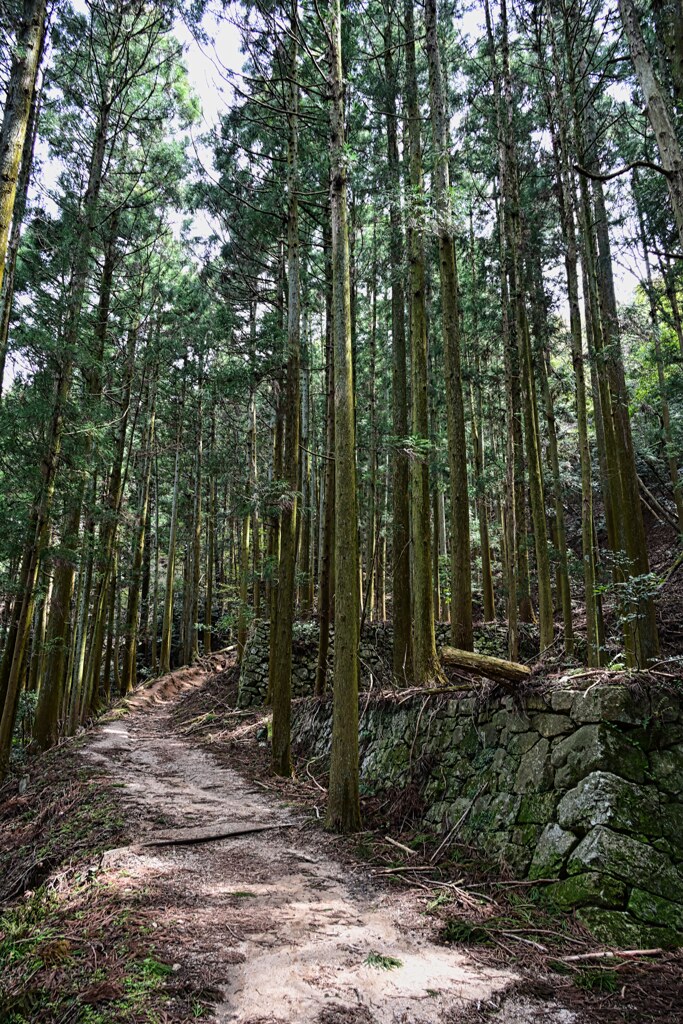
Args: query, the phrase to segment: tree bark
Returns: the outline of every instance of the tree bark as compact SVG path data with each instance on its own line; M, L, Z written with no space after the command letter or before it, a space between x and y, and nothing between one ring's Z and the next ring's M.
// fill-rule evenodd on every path
M351 323L351 302L347 205L347 180L344 123L344 89L342 63L340 0L333 0L328 30L330 110L330 195L332 243L334 364L335 368L335 496L336 500L335 561L336 594L335 601L334 689L332 742L327 815L327 827L346 832L360 829L358 739L359 633L359 602L358 575L359 567L354 405Z
M459 320L459 290L449 175L450 135L446 112L437 26L436 0L425 0L426 46L430 88L432 129L435 152L435 164L432 177L437 219L441 292L441 310L444 357L451 506L451 572L452 578L451 617L451 635L453 644L462 649L471 650L473 645L467 455L461 363L461 346Z
M406 67L406 99L408 120L410 201L409 218L409 257L412 436L425 446L429 443L428 403L428 344L426 314L426 270L422 222L424 213L421 136L415 49L415 30L413 0L405 0L404 12ZM413 680L416 685L428 685L441 676L436 652L433 597L429 469L427 451L419 451L412 460L410 485L413 604Z
M21 19L17 29L0 135L0 288L2 284L5 269L10 228L14 210L17 185L42 50L46 19L47 0L24 0Z
M384 61L386 88L387 167L389 182L391 305L392 369L392 414L393 432L398 440L408 437L408 405L406 360L405 299L403 269L403 238L400 201L401 184L397 130L397 78L393 54L392 9L387 8ZM410 469L407 457L399 440L393 453L392 464L392 533L391 537L392 565L393 677L399 683L412 678L412 649L409 500L410 488Z
M330 632L334 598L335 469L334 380L332 259L330 226L326 222L323 233L325 268L326 331L325 336L326 360L326 451L324 483L324 508L318 595L319 643L315 685L315 694L321 696L326 688Z
M287 86L287 120L288 128L287 175L288 211L287 223L288 349L285 406L285 468L289 493L283 507L280 522L280 554L277 595L277 615L270 628L275 630L275 646L271 671L273 717L272 722L272 769L280 776L291 776L291 694L292 638L295 592L297 506L297 490L299 482L300 438L300 319L300 248L298 198L299 180L298 137L298 58L297 47L298 29L297 0L291 0L290 19L290 76Z
M642 32L634 0L619 0L619 8L625 33L628 40L633 64L644 98L648 117L656 139L662 165L665 172L680 243L683 248L683 154L665 96L654 69Z

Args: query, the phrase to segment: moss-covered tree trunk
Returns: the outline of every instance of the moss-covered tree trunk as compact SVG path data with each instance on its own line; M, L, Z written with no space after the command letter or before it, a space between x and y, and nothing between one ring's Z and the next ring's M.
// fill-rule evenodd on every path
M421 120L418 96L413 0L406 0L404 8L406 68L406 100L408 120L410 201L407 213L408 220L409 258L412 433L414 441L426 448L429 443L428 398L428 347L426 305L426 271L423 229L425 212L422 167ZM412 563L413 657L413 680L416 685L428 685L441 676L436 652L433 596L429 469L427 450L418 452L411 462L410 496Z
M0 132L0 288L4 276L10 227L14 211L18 180L30 116L31 108L43 45L47 5L46 0L24 0L21 17L17 28Z
M437 219L441 296L441 310L444 356L451 507L451 572L452 576L451 617L451 636L454 646L464 650L471 650L473 645L468 482L459 316L459 291L449 173L450 133L446 109L437 26L436 0L425 0L426 48L429 72L430 100L435 161L432 179Z
M325 332L325 346L326 366L325 370L326 392L325 449L323 517L318 597L319 643L315 685L315 695L323 695L326 686L331 622L333 617L334 597L334 543L335 521L335 440L334 407L335 393L334 378L333 321L333 296L331 250L331 237L329 222L325 222L323 234L325 269L325 301L326 309Z
M392 368L392 420L394 436L404 440L408 435L408 399L406 359L405 300L403 261L404 253L400 198L401 186L397 125L397 78L394 58L393 9L387 7L384 60L386 91L387 168L389 181L391 308ZM392 523L391 546L392 568L393 673L397 682L412 678L412 646L409 501L410 489L410 470L408 458L399 444L394 451L392 461Z
M285 421L284 466L289 493L283 505L280 521L280 552L277 594L277 614L271 628L275 633L270 674L272 689L272 768L277 775L287 776L291 774L291 692L292 638L295 592L297 508L297 489L299 485L300 444L300 348L301 344L299 211L298 206L299 172L298 141L298 108L299 104L297 40L298 36L297 0L292 0L290 16L290 53L287 89L287 121L288 125L287 176L288 211L287 222L287 273L288 295L287 318L287 370L285 396Z
M359 619L360 614L358 580L359 565L354 406L351 324L351 299L347 210L347 162L344 127L344 89L342 65L340 0L333 0L329 25L330 153L330 195L332 246L334 365L335 369L335 449L336 471L335 580L334 709L327 817L327 827L346 832L359 830L360 826L358 743Z

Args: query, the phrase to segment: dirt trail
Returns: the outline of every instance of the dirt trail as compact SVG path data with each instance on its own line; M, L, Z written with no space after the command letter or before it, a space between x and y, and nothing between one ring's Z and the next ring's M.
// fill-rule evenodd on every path
M485 969L466 956L429 942L425 920L396 895L370 886L361 869L340 863L328 854L329 843L302 818L282 806L174 731L167 700L175 690L201 684L201 673L188 672L133 700L130 715L100 727L86 749L86 755L111 773L124 788L131 818L140 834L140 843L105 854L104 868L128 887L143 889L160 927L177 935L178 960L203 969L217 993L216 1019L255 1024L267 1021L332 1024L352 1021L381 1024L421 1024L458 1019L465 1005L488 1001L515 979L507 973ZM273 824L285 827L197 845L143 846L156 838L196 835ZM509 1021L572 1020L519 1006ZM399 960L402 966L386 971L365 962L372 952Z

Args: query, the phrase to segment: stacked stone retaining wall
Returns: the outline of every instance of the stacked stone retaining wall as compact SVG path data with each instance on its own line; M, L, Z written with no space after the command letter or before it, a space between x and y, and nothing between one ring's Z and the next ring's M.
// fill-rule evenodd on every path
M455 840L475 846L493 865L504 865L518 878L553 880L538 888L556 907L574 912L598 940L630 948L683 945L683 716L679 694L602 683L579 689L583 681L564 677L557 688L531 693L518 701L496 698L485 704L472 694L456 699L436 696L361 697L360 746L362 791L366 795L417 790L424 824L438 832L457 826ZM324 698L297 701L293 718L295 749L324 765L330 747L331 701Z
M239 706L243 708L264 704L268 688L269 622L257 619L250 628L241 668L239 684ZM366 623L362 632L360 650L361 688L392 686L392 654L393 632L390 623ZM298 621L293 627L292 691L295 698L313 694L317 667L319 627L317 621ZM502 657L507 657L507 631L502 625L488 624L475 629L475 649L481 653ZM526 659L534 657L538 651L537 627L522 623L520 630L521 656ZM436 628L438 647L450 643L450 625L440 622ZM334 628L332 628L327 666L328 678L331 678L334 652Z

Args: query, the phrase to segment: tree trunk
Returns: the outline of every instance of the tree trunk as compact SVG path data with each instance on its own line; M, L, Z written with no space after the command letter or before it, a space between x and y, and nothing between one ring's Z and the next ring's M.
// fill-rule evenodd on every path
M166 581L162 624L161 647L159 670L161 675L169 673L171 669L171 654L173 627L173 616L175 569L178 503L179 477L182 413L181 409L176 440L175 462L169 540L168 547Z
M642 209L637 198L637 172L634 171L634 189L641 242L644 256L646 276L646 287L648 296L651 327L660 396L664 455L668 469L676 508L679 533L683 533L683 492L678 471L678 460L672 433L667 384L665 374L655 293L649 260L648 241Z
M429 443L427 383L428 369L428 344L426 314L426 271L423 232L421 224L424 199L422 172L422 154L415 49L415 32L413 0L405 0L406 99L408 119L409 153L409 175L412 209L408 210L409 224L410 336L412 391L412 436L426 447ZM435 640L431 546L429 467L427 451L419 451L411 461L411 524L413 603L413 680L417 686L428 685L440 677Z
M14 210L17 185L42 50L46 19L46 0L24 0L21 19L17 28L0 135L0 288L2 284L5 269L10 228Z
M642 32L634 0L619 0L619 7L624 31L628 40L633 64L645 101L648 116L657 144L663 169L666 175L674 216L681 246L683 246L683 155L666 99L653 67Z
M212 649L213 609L213 591L215 548L216 484L214 473L211 467L209 474L208 482L207 511L206 579L203 646L204 654L210 654ZM215 444L215 410L212 404L211 411L211 425L209 459L211 466L213 460Z
M358 548L358 518L355 453L354 392L351 329L351 304L347 210L347 179L344 131L344 92L341 43L341 0L333 0L329 32L330 144L330 192L332 243L334 362L335 370L335 451L336 467L335 494L336 502L335 559L336 596L335 601L334 693L332 741L327 817L327 827L346 832L360 829L358 742L359 633Z
M143 441L143 461L141 485L141 499L129 587L124 651L124 663L121 682L121 694L124 695L132 691L137 681L137 671L138 623L140 603L143 556L144 551L149 507L152 458L151 452L154 443L155 425L155 408L156 402L155 385L153 382L149 399L149 410L147 427Z
M480 342L478 324L478 291L472 213L470 208L470 261L472 296L472 308L474 343L474 382L470 390L472 437L476 479L475 483L477 515L479 522L479 529L482 565L482 595L484 622L495 621L495 603L491 562L491 552L489 536L488 514L484 478L484 425L481 378Z
M326 222L324 229L326 328L325 335L326 361L326 451L324 485L324 507L318 597L319 643L315 685L315 694L321 696L326 688L330 630L334 597L335 468L334 381L333 314L331 239L329 227Z
M393 8L387 7L384 61L386 88L387 166L389 181L391 308L392 364L392 412L393 434L400 439L407 438L409 429L406 360L405 305L403 266L403 238L400 201L401 182L397 130L397 76L394 62L392 25L394 16ZM409 508L410 466L400 442L394 450L392 460L392 572L393 678L398 683L412 678L412 647Z
M36 141L42 88L36 86L33 91L28 124L25 137L17 185L11 230L9 237L4 275L0 292L2 308L0 314L0 397L2 392L9 337L9 331L13 305L16 265L21 237L21 229L25 215Z
M461 363L461 347L459 317L459 292L449 174L450 136L445 104L437 26L436 0L425 0L426 45L429 74L432 126L435 155L435 165L432 177L438 225L442 328L446 385L446 398L451 507L451 563L452 585L451 610L451 635L453 644L462 649L471 650L473 645L467 457Z
M593 537L592 471L589 437L581 316L579 296L578 261L574 192L572 183L567 142L566 111L557 96L546 97L549 116L554 108L558 111L559 124L556 130L554 117L550 116L556 174L560 220L565 246L565 264L569 310L571 352L573 365L581 478L582 510L581 520L584 593L587 639L587 664L592 667L600 664L596 595L595 555Z
M290 77L287 85L288 99L287 119L288 125L287 186L288 202L287 254L288 308L288 350L285 404L285 451L284 462L288 487L290 492L282 510L280 525L280 554L277 595L277 615L270 628L275 630L275 648L272 652L272 768L277 775L291 776L291 688L292 642L295 590L297 502L300 450L300 247L298 213L299 170L298 161L298 105L297 0L291 0Z

